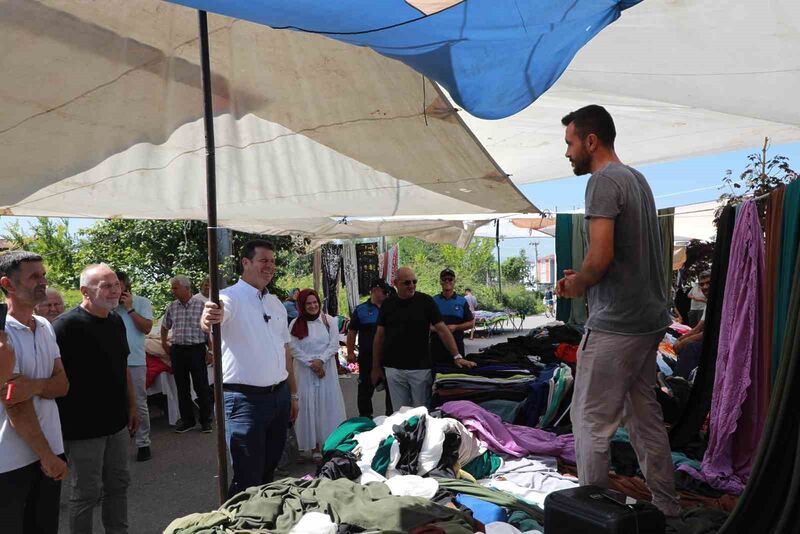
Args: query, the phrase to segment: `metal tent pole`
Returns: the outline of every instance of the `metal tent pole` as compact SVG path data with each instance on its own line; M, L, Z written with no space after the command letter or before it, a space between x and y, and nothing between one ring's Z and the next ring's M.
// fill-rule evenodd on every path
M206 156L207 222L208 255L210 290L209 298L213 302L219 304L219 269L217 253L217 215L214 130L208 35L207 12L200 10L198 14L200 44ZM224 405L223 400L221 354L221 332L220 325L213 325L211 332L212 348L214 360L213 366L218 469L218 490L220 505L227 500L228 486L228 460L225 436Z

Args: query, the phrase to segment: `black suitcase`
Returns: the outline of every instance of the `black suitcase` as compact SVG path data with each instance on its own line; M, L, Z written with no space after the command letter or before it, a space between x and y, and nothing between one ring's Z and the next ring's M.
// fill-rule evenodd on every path
M584 486L550 493L545 500L545 534L665 534L665 519L662 513L652 504L630 498L618 492L593 486Z

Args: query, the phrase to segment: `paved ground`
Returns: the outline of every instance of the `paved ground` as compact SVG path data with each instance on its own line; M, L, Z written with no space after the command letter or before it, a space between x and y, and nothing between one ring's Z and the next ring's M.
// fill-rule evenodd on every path
M215 435L195 431L180 435L174 433L163 415L151 419L151 431L153 459L143 463L134 462L135 448L131 445L131 470L132 482L129 491L129 512L130 534L158 534L175 518L195 512L210 511L218 506L217 496ZM466 348L468 353L501 341L548 322L542 315L526 319L521 332L506 332L487 338L478 338L466 341ZM357 415L356 400L357 382L355 378L345 377L340 381L346 405L348 417ZM60 523L60 532L69 533L66 503L70 489L65 485L63 489ZM292 465L289 475L300 476L314 469L312 465ZM383 393L376 393L373 402L379 415L383 405ZM104 533L100 520L100 512L95 510L95 532Z

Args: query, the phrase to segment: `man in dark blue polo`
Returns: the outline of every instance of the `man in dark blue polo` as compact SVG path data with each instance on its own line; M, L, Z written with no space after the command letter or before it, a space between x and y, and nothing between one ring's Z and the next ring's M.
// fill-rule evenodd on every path
M373 360L373 343L380 307L390 292L390 286L382 279L377 279L372 284L370 290L370 299L356 307L351 316L348 328L347 345L347 360L352 363L356 361L354 352L356 340L358 336L358 346L359 380L357 400L359 415L363 417L372 417L373 413L372 396L376 388L371 381L371 375ZM386 416L391 415L393 411L388 387L385 391L385 398Z
M464 341L464 331L472 329L475 323L473 314L465 297L456 294L455 289L456 276L452 269L446 267L440 274L441 293L433 297L438 307L444 323L452 333L460 354L465 354ZM430 350L432 361L436 363L452 363L453 358L433 329L430 338Z

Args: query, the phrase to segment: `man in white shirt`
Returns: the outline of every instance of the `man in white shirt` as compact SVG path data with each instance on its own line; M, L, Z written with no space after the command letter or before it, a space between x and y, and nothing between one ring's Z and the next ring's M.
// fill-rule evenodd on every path
M135 439L137 450L137 461L147 461L151 459L150 441L150 427L149 410L147 402L146 381L147 370L145 344L145 336L151 331L153 324L152 303L145 297L132 294L131 284L128 275L120 270L115 272L120 282L122 291L119 301L119 305L115 310L122 320L125 326L127 340L130 352L127 363L133 383L139 418L139 425L136 432Z
M48 321L33 314L35 305L47 300L45 272L41 257L30 252L16 251L0 256L0 287L6 296L8 311L4 336L15 353L16 363L12 377L0 390L0 496L0 523L4 534L57 533L61 482L67 474L58 408L53 399L67 394L69 386L54 333Z
M275 248L269 241L253 240L244 245L239 260L242 273L238 282L220 293L221 308L212 302L206 302L200 323L204 331L209 332L212 324L221 324L221 345L226 434L234 472L229 492L231 496L250 487L271 482L285 445L289 421L294 421L298 412L298 393L293 371L293 359L288 345L289 337L286 309L278 298L268 292L267 287L275 274Z
M700 285L707 286L710 282L710 273L705 272L700 275L697 283L693 284L688 296L691 301L690 306L690 310L688 316L688 325L693 328L697 326L699 322L704 316L707 301L707 297Z

